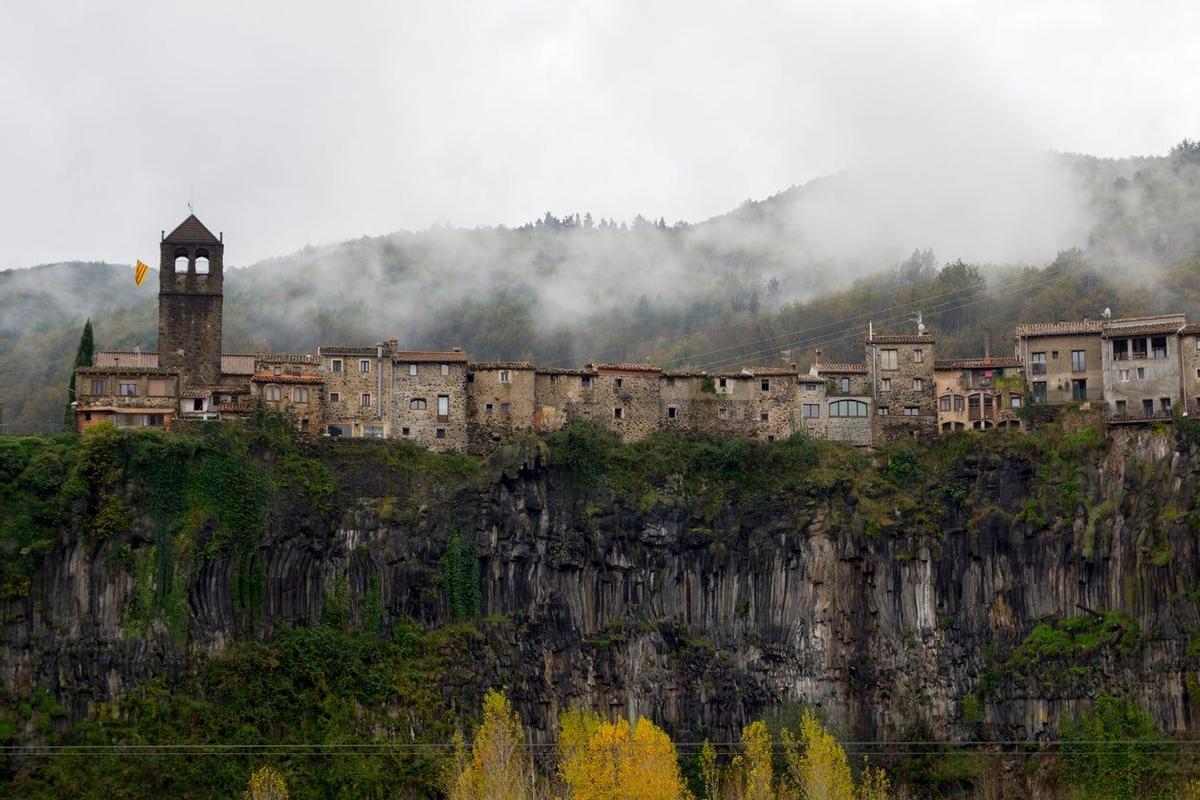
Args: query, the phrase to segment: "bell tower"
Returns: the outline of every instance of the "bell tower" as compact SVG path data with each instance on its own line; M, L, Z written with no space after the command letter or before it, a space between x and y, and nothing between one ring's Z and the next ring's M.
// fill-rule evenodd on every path
M219 384L221 373L222 309L223 289L223 242L203 225L193 213L161 241L158 350L160 367L180 370L183 385L205 386Z

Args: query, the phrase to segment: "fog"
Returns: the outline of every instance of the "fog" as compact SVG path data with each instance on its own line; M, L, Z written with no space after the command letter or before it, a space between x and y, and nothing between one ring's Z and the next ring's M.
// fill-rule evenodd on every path
M301 247L436 225L519 225L550 210L630 221L635 215L697 222L825 175L844 172L845 180L817 186L770 230L713 225L705 232L722 247L766 235L775 249L796 249L816 259L882 263L915 246L977 261L1046 260L1088 226L1072 188L1044 159L1050 149L1110 156L1160 152L1200 127L1200 107L1190 101L1186 78L1200 70L1200 52L1191 46L1200 12L1186 3L1014 3L1003 6L953 2L755 3L464 3L81 4L7 4L0 9L0 138L4 180L0 185L0 269L71 259L124 262L153 258L158 232L185 216L190 196L200 217L227 236L229 263L245 265ZM555 303L610 290L660 291L679 285L687 266L657 261L655 271L616 271L589 250L567 285L545 287ZM789 276L795 285L814 281L808 273Z

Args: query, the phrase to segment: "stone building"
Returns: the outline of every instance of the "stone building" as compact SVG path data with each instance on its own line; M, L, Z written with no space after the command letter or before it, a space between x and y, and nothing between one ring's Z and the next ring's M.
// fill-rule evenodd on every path
M1183 314L1151 317L1105 320L1101 332L1102 381L1105 401L1110 422L1114 424L1159 419L1169 419L1184 397L1181 348L1186 321Z
M1181 367L1181 392L1186 402L1183 412L1191 416L1200 415L1200 324L1189 324L1182 329L1179 336L1179 348Z
M595 373L589 398L591 407L590 419L596 423L615 432L624 441L633 441L645 437L659 429L661 369L647 364L627 363L589 364L587 368Z
M879 441L906 436L925 437L937 434L937 414L933 403L934 389L934 338L927 332L921 331L915 334L882 335L871 332L866 341L866 359L875 407L875 423L876 437Z
M76 369L76 395L75 410L77 429L81 431L94 424L107 421L119 427L140 427L165 428L170 426L176 414L180 379L178 370L158 368L156 358L153 365L121 364L97 365Z
M395 438L406 438L435 451L464 451L468 444L467 358L461 349L456 347L449 351L400 351L393 339L386 350L391 363L390 406L390 435Z
M325 382L321 360L319 356L290 354L262 354L254 357L254 368L250 384L252 402L261 402L266 408L284 413L293 419L297 430L307 438L315 438L325 432Z
M541 432L558 430L573 422L580 421L591 421L596 407L597 379L599 374L593 369L565 369L540 367L535 369L534 384L535 401L534 418L534 430Z
M1082 403L1101 400L1103 396L1101 345L1102 320L1077 320L1049 323L1021 323L1016 328L1017 356L1025 366L1026 379L1029 383L1031 402L1055 404L1070 402Z
M468 362L466 374L466 406L468 441L474 449L519 432L533 431L535 423L536 391L535 369L531 362Z
M809 372L798 377L796 395L801 429L812 437L862 446L870 446L873 442L873 401L866 378L866 366L862 364L834 363L826 364L814 363Z
M317 350L325 381L325 395L324 434L333 437L360 438L384 438L389 435L386 390L392 386L391 359L385 356L385 344L371 346L321 346Z
M1024 402L1025 389L1020 360L1014 357L996 357L986 356L982 358L956 359L936 359L934 367L935 394L937 398L938 432L945 434L968 430L986 430L994 428L1022 428L1019 411Z
M158 350L162 368L178 370L185 386L220 384L221 364L223 278L223 243L194 216L190 215L160 242L160 279L158 325Z

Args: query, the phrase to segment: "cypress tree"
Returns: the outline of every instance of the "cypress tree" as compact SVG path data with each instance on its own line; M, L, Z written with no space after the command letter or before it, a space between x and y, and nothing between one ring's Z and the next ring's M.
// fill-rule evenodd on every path
M64 424L66 430L75 430L75 416L72 404L76 398L76 385L75 370L80 367L92 365L94 352L93 329L89 318L86 322L82 332L70 377L68 398L64 411Z

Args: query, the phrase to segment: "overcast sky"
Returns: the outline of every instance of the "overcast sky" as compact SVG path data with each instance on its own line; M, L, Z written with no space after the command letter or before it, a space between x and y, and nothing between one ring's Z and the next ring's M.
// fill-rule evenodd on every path
M1200 4L1193 2L917 2L628 2L466 3L142 2L2 3L0 16L0 269L68 259L155 260L158 232L184 218L191 184L199 217L226 235L228 264L241 265L304 246L446 222L461 226L522 223L549 210L628 219L637 214L695 221L833 171L935 153L948 142L978 142L981 149L1012 144L1113 156L1163 153L1183 137L1200 138L1195 76L1200 74Z

